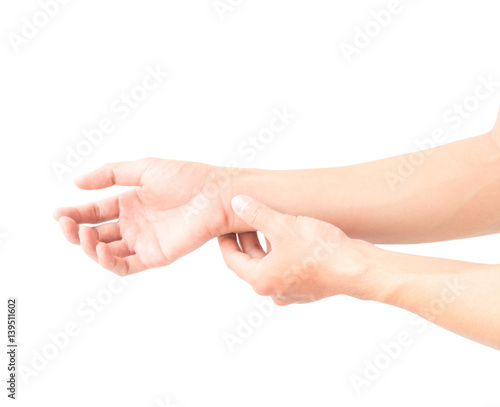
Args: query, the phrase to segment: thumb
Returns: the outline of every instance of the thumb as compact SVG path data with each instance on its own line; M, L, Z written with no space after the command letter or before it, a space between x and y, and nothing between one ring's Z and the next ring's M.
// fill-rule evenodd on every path
M231 203L234 211L242 220L255 229L261 231L265 234L271 236L273 235L277 225L284 222L285 215L272 209L258 201L246 195L238 195L233 198Z
M79 188L87 190L101 189L113 186L113 185L128 186L141 186L141 178L148 167L155 159L149 158L144 158L134 161L118 162L106 164L95 170L75 178L75 183Z

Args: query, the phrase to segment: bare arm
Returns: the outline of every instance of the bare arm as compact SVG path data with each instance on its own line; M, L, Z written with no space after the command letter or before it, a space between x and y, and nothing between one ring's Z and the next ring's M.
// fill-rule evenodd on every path
M399 307L413 312L434 323L460 335L500 350L500 265L477 264L452 260L411 255L379 250L378 254L373 256L371 283L367 291L367 298Z
M499 140L500 124L498 120L494 129L486 134L441 146L421 153L425 157L423 162L413 168L413 173L408 177L399 176L402 162L410 163L411 154L345 167L322 169L282 171L250 170L241 170L235 174L234 194L248 194L282 212L313 217L338 226L350 236L376 243L417 243L455 239L490 234L500 232L500 157ZM236 219L231 229L238 231L245 226Z
M263 251L255 232L240 234L237 240L234 234L219 237L219 242L226 264L240 277L247 281L258 294L271 296L277 305L283 305L316 301L326 297L342 294L365 300L372 300L396 306L418 314L434 323L463 336L500 350L500 266L469 263L459 261L402 254L384 250L364 241L351 239L335 226L307 217L296 217L278 212L251 198L238 196L232 203L238 216L250 226L264 233L273 249Z
M410 176L392 188L386 174L397 172L403 158L410 161L410 154L347 167L290 171L234 170L197 163L149 158L131 162L111 163L77 179L75 184L84 189L100 189L118 185L134 187L128 191L111 198L78 206L58 208L53 212L69 242L81 245L85 252L104 267L122 275L166 265L198 248L210 239L229 233L251 231L250 227L235 215L230 203L233 196L240 194L250 195L279 211L293 215L302 215L322 220L339 227L352 237L376 243L416 243L460 238L500 232L500 122L493 130L483 135L439 147L426 156L425 160Z

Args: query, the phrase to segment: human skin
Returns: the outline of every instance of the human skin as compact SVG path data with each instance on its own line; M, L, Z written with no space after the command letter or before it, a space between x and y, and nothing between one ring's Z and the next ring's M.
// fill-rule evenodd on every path
M308 216L336 225L351 237L381 244L406 244L432 242L486 235L500 232L500 147L500 123L498 119L492 131L479 136L447 144L422 153L425 158L421 165L414 167L413 174L392 185L387 179L387 173L397 174L402 161L409 162L409 154L351 166L322 169L277 171L253 170L243 170L235 178L234 194L247 194L283 213ZM239 221L235 221L233 229L241 228Z
M413 174L391 189L386 177L387 172L396 171L405 155L352 166L322 169L279 171L251 169L232 169L191 162L146 158L131 162L111 163L76 179L75 184L82 189L99 189L117 185L135 186L131 190L105 200L75 207L58 208L54 212L55 219L59 221L66 237L70 242L81 245L84 251L104 267L120 275L129 274L155 267L165 266L196 249L209 240L224 234L252 231L251 227L236 217L231 207L231 198L239 194L249 195L280 212L314 218L333 224L353 238L381 244L429 242L477 236L500 232L500 120L493 129L482 135L434 148Z
M312 302L327 297L342 294L365 300L372 300L400 307L415 313L451 331L500 350L500 266L479 264L396 253L381 249L365 241L352 239L334 225L307 217L298 217L278 212L247 196L238 196L233 199L234 210L238 217L255 229L263 232L270 243L271 250L264 251L255 232L223 235L218 240L226 264L241 278L248 282L258 294L270 296L277 305Z
M393 253L375 247L371 243L418 243L483 235L500 232L500 125L499 120L487 134L435 148L415 172L394 190L390 188L384 175L398 167L403 156L352 166L326 169L282 171L228 169L197 163L149 158L128 162L108 164L75 180L77 187L90 190L122 185L135 188L104 200L75 207L57 208L54 213L68 241L81 245L83 251L105 268L123 276L151 268L164 266L193 251L212 238L218 237L227 265L241 277L249 281L259 294L272 296L276 304L302 303L340 294L392 304L412 311L448 329L493 347L500 348L499 305L500 274L498 265L483 265ZM272 231L279 223L256 223L259 213L254 213L254 220L238 216L231 204L233 196L252 195L263 208L272 207L278 213L286 213L294 227ZM335 241L327 262L310 263L324 246L317 241ZM273 250L267 254L257 245L255 230L263 231ZM244 275L251 261L262 278L249 280Z

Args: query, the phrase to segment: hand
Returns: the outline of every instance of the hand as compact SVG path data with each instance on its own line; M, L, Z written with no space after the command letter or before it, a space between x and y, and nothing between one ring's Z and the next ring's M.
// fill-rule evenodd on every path
M380 250L368 242L351 239L335 226L312 218L282 214L247 196L237 196L231 201L236 214L253 229L263 232L266 238L267 252L261 246L256 232L238 233L238 241L236 234L228 234L219 237L219 245L227 266L241 278L248 282L259 295L271 296L276 305L287 305L293 303L307 303L338 294L347 294L360 298L364 296L361 288L368 276L371 253Z
M59 208L54 211L54 218L59 221L65 236L71 243L80 244L84 252L105 268L123 276L151 268L165 266L203 245L209 240L223 233L228 233L227 226L231 222L232 210L228 208L232 191L232 179L228 170L203 164L179 161L145 158L137 161L108 164L75 180L76 185L80 188L89 190L106 188L113 185L132 186L137 187L119 195L96 202L74 207ZM94 225L89 227L83 224Z

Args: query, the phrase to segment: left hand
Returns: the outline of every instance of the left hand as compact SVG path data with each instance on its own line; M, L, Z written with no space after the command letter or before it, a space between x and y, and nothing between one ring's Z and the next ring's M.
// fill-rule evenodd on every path
M232 199L232 205L236 214L251 227L263 233L269 243L266 253L260 244L256 232L249 232L237 234L229 234L218 237L221 251L227 266L253 287L257 294L271 296L276 305L287 305L293 303L307 303L338 294L346 294L360 298L364 297L364 288L370 273L370 258L379 249L367 242L351 239L335 226L312 218L282 214L247 196L238 196Z
M232 177L230 172L221 168L199 163L151 158L144 158L136 161L107 164L75 180L76 186L88 190L107 188L116 185L136 187L118 195L102 200L74 207L57 208L53 215L59 222L67 241L80 245L86 254L105 268L121 276L156 267L165 266L198 248L214 237L229 232L228 228L232 221L227 212L232 212L229 204L232 191Z

